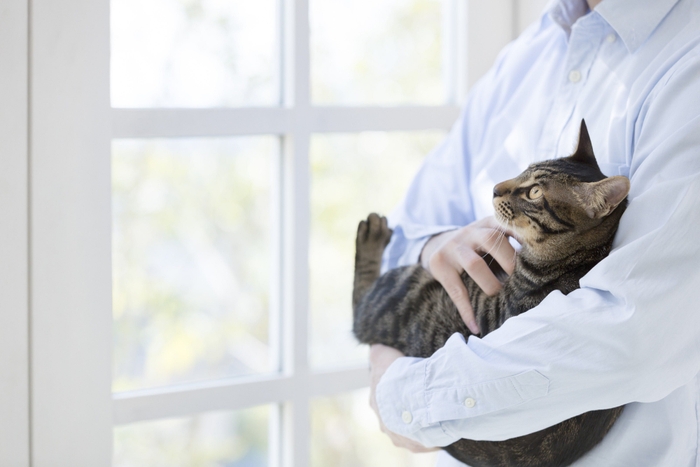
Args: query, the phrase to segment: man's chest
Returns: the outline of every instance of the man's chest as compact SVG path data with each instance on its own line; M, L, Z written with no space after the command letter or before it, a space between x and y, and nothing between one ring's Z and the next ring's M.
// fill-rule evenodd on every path
M514 177L533 162L570 155L575 150L581 118L585 119L591 136L595 153L602 171L607 175L628 175L634 140L634 115L638 110L640 99L630 69L639 65L629 61L624 46L619 39L611 40L613 33L603 34L603 30L597 38L588 37L578 38L572 34L571 42L548 47L537 54L528 54L537 58L527 65L503 63L505 67L512 67L518 73L503 72L509 81L498 84L493 102L489 104L489 117L484 125L485 134L479 142L471 147L470 185L478 218L494 214L491 199L493 186L498 182ZM575 41L590 41L579 46Z

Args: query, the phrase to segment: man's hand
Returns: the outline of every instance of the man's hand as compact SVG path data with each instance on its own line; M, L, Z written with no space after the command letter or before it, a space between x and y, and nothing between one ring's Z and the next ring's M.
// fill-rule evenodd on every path
M416 442L393 432L387 429L380 417L376 400L376 388L382 376L390 365L397 359L404 356L401 352L393 348L379 344L375 344L370 347L370 369L371 373L370 392L370 405L375 412L378 418L382 432L388 435L395 446L405 448L415 453L420 453L434 451L438 448L427 448Z
M465 270L486 294L494 296L501 288L501 284L482 257L488 253L495 259L506 273L510 275L514 269L516 252L507 239L510 233L505 233L493 217L488 217L456 230L445 232L432 237L424 246L420 259L422 266L429 271L444 288L457 307L463 320L473 334L479 334L479 330L466 288L459 276Z

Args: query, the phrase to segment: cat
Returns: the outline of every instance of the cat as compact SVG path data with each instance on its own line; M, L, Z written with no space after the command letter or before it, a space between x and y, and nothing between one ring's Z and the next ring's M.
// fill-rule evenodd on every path
M502 289L495 295L487 296L465 272L461 274L468 291L482 337L501 326L507 319L525 312L539 304L551 291L558 290L566 295L579 287L579 279L609 254L620 218L626 207L630 180L621 176L605 177L597 164L585 122L581 121L578 149L570 156L532 164L520 176L495 185L493 201L496 219L514 232L522 247L516 258L514 272L508 277L487 254L487 263L492 263L503 283ZM471 334L445 290L420 264L393 269L380 276L381 256L392 234L385 219L373 213L358 225L353 296L353 332L360 342L368 344L378 343L394 347L409 356L427 358L440 348L453 333L458 332L466 338ZM570 465L602 440L622 412L623 407L585 413L538 432L504 441L477 441L462 439L444 448L450 455L472 467L561 467Z

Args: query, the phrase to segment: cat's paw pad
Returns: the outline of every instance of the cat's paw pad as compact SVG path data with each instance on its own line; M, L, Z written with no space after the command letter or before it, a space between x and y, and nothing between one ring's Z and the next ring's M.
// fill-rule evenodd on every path
M357 244L358 248L369 249L373 248L382 251L389 241L393 232L388 226L387 218L372 212L366 220L361 221L358 226L357 239Z

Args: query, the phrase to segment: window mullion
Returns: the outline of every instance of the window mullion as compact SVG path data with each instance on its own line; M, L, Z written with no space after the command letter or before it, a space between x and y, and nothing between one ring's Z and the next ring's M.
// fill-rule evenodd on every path
M308 289L309 285L308 258L310 213L309 208L309 194L310 182L308 157L310 141L310 134L308 126L308 112L296 110L297 117L292 135L285 138L283 172L283 237L283 333L284 337L283 350L284 354L283 363L284 372L296 381L292 384L293 392L290 396L291 406L285 406L284 415L283 447L293 450L284 454L285 462L292 462L287 467L308 466L309 436L308 395L304 389L304 384L297 381L308 379Z
M310 124L310 90L309 11L308 0L282 0L284 36L283 64L284 106L292 111L291 129L285 134L283 149L283 243L282 252L283 274L283 348L284 352L283 371L294 380L290 386L291 392L282 412L282 457L284 467L308 467L310 459L310 447L309 395L305 388L305 380L309 378L307 352L308 342L308 258L310 217L309 202L310 172L309 168Z
M469 24L468 17L468 7L467 2L456 0L449 0L453 2L453 10L454 18L452 24L455 32L450 36L453 41L452 54L451 58L454 62L455 90L455 99L454 104L461 105L465 102L470 87L468 45Z
M457 0L443 0L441 4L441 43L442 77L444 92L443 103L455 103L457 100L457 81L458 77L457 68L457 64L455 60L456 54L455 48L457 44L456 37L457 33L455 12L457 8Z
M309 36L309 0L281 0L283 4L283 22L284 32L283 65L284 105L298 109L309 107L310 103L310 59Z
M392 131L416 131L434 129L448 129L458 116L459 108L455 105L438 106L355 107L338 107L242 108L182 109L111 109L112 138L167 138L190 137L222 137L244 135L291 135L300 134L295 125L301 118L310 133L331 132Z
M356 368L310 374L303 376L269 376L224 380L162 388L148 389L116 393L113 398L113 416L115 425L120 425L158 419L188 416L203 412L241 410L265 404L274 404L288 400L307 399L311 397L330 396L366 387L368 383L368 372L366 368Z
M162 108L140 109L112 108L111 113L112 138L161 138L184 137L209 137L266 134L283 134L289 130L290 110L279 108Z

